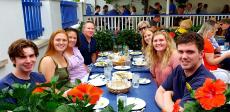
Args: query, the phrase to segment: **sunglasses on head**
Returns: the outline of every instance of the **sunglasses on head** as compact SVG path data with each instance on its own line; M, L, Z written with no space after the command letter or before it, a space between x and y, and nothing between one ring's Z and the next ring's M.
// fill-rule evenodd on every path
M144 26L146 27L143 27L139 28L139 31L141 31L149 27Z

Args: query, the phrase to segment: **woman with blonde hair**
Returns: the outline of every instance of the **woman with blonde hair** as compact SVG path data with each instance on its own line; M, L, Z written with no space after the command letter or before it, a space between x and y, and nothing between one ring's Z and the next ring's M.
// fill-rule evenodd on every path
M145 54L147 46L150 45L153 37L154 33L151 29L145 29L147 30L143 31L142 36L142 41L141 39L142 45L142 52Z
M219 55L221 56L216 56L214 52L214 48L212 44L210 39L211 39L213 35L215 35L216 30L215 25L207 24L206 23L206 27L203 28L203 35L202 35L204 39L204 54L203 59L205 67L209 70L213 72L217 79L222 79L224 82L229 83L230 83L230 76L229 71L225 70L219 68L219 64L223 62L224 60L229 59L230 59L230 52L226 52L226 53ZM228 65L230 64L226 65L224 66L230 66Z
M149 68L150 66L150 71L158 86L160 85L167 79L168 75L170 75L172 71L179 63L179 58L175 45L174 41L170 37L167 32L162 31L158 31L154 33L152 40L152 44L151 44L147 47L146 58Z
M59 77L59 81L64 79L68 79L69 81L69 74L67 70L67 68L68 64L66 59L63 54L66 49L68 45L68 38L66 32L63 30L57 30L57 31L52 33L51 38L50 36L48 47L43 58L41 60L39 64L38 71L43 74L44 74L47 81L49 82L54 75L58 75Z
M150 26L150 25L148 21L140 21L138 24L137 29L138 27L137 31L138 30L141 35L142 35L145 30L151 27Z

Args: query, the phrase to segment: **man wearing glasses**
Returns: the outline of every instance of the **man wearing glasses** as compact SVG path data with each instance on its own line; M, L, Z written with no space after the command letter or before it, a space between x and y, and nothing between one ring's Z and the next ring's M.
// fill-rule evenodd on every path
M96 41L93 37L93 36L95 32L95 27L93 22L91 21L87 21L83 24L82 33L80 35L80 40L81 44L79 48L79 49L81 53L84 58L84 64L89 65L96 62Z

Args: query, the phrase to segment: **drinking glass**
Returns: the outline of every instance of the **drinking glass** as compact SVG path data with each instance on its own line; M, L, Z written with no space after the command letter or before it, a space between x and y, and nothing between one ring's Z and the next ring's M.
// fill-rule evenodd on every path
M224 42L224 50L228 50L229 48L229 42Z
M139 83L140 75L135 73L134 75L133 73L132 80L132 84L133 88L138 88L139 87Z
M117 94L117 104L118 106L118 102L119 100L123 102L124 105L122 106L126 106L127 102L127 95L122 93L121 94Z
M104 67L104 73L105 79L106 81L110 81L111 77L111 67Z

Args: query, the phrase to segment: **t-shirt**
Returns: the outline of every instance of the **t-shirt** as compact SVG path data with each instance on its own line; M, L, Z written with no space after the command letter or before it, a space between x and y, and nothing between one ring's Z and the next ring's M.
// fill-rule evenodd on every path
M84 62L87 66L88 65L92 63L92 57L91 59L92 54L96 52L96 40L92 37L91 36L91 40L89 44L88 41L87 41L85 36L83 36L85 35L81 33L80 36L80 40L81 44L79 48L79 49L81 53L84 58Z
M172 72L174 68L176 68L179 64L179 60L178 56L179 57L177 52L173 52L173 53L169 59L168 62L167 66L162 69L161 67L161 63L159 62L155 63L155 64L150 71L154 78L158 86L160 86L167 78Z
M44 83L46 80L44 76L44 75L41 74L36 72L31 72L30 74L30 78L29 80L25 80L17 78L13 73L10 73L2 79L0 81L0 89L6 88L7 87L12 88L12 87L11 85L15 83L23 84L30 83L31 83L31 87L30 87L31 89L35 87L36 85L36 83Z
M183 107L186 102L186 101L190 101L195 99L191 98L190 93L187 89L186 86L186 82L190 84L193 90L195 90L203 85L205 79L209 77L210 78L215 79L215 76L211 73L201 64L200 66L191 76L187 77L185 75L184 71L181 66L182 65L179 65L174 69L172 73L162 85L163 88L167 91L173 91L173 101L176 101L177 99L181 99L180 106L182 106Z
M214 48L210 40L211 39L205 38L204 41L204 54L203 59L205 67L209 70L216 70L218 67L218 65L210 65L207 61L205 57L205 53L213 53L214 55Z
M25 80L17 78L13 73L10 73L2 79L0 81L0 90L5 89L3 88L9 87L9 89L12 89L12 84L17 83L22 84L26 84L30 83L30 87L29 88L32 92L32 90L36 85L36 83L42 83L46 82L46 80L44 76L44 75L41 74L36 72L31 72L30 74L30 78L29 80ZM15 101L17 100L9 98L5 100L12 103L13 103L17 102Z

